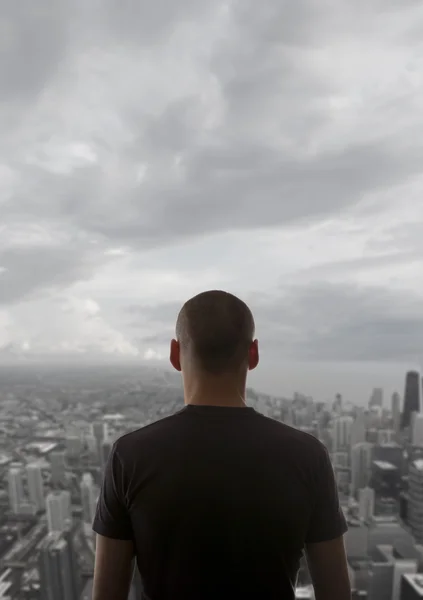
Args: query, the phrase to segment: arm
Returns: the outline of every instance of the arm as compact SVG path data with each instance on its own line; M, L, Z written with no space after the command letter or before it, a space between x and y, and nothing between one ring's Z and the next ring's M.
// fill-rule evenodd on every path
M95 566L93 592L92 600L127 600L131 583L133 570L134 547L132 541L128 540L119 540L97 535Z
M109 457L105 470L103 481L93 525L93 529L97 534L95 569L94 573L93 600L127 600L133 571L133 561L135 553L131 520L127 507L126 492L128 482L125 476L124 467L117 451L115 444Z
M335 539L325 542L310 544L306 545L306 555L315 593L316 600L351 600L351 591L343 537L339 537Z
M315 470L315 491L314 506L309 525L305 544L306 556L317 600L351 600L351 593L346 555L343 537L347 530L347 524L340 506L336 482L332 465L327 450L322 446L318 464Z

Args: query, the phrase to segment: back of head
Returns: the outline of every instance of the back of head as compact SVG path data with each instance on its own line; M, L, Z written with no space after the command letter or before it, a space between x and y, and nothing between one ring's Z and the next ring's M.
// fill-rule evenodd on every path
M211 375L219 375L248 369L249 355L249 349L253 341L255 330L254 318L248 306L240 299L229 293L217 290L204 292L188 300L182 308L177 319L176 334L181 350L181 354L194 366Z

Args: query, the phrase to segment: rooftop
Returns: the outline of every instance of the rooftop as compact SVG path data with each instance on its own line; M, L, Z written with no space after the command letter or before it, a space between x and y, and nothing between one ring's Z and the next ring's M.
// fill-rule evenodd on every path
M404 578L411 586L417 593L419 596L423 598L423 575L421 574L404 574L403 576Z
M386 461L375 460L377 461L373 461L376 466L381 469L384 470L388 471L389 470L397 470L397 467L391 463L390 463Z
M416 459L413 464L419 470L423 470L423 459Z

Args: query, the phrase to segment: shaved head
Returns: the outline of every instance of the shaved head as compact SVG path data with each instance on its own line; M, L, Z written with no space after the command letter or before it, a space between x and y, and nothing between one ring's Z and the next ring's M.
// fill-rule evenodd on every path
M238 371L244 367L248 369L248 359L249 349L254 339L255 327L253 315L247 305L241 300L232 294L222 291L206 291L192 298L185 303L178 316L176 327L176 336L181 348L182 353L188 355L195 365L204 371L214 375Z

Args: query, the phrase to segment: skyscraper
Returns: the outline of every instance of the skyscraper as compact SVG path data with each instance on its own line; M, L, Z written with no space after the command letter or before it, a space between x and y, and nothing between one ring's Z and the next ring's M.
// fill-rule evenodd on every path
M39 562L40 584L41 600L78 600L75 591L73 567L68 543L64 537L59 533L49 533L42 541L39 545Z
M373 408L377 407L381 408L383 405L383 389L381 388L374 388L371 397L369 401L369 408Z
M351 492L352 496L357 497L359 490L366 487L369 483L370 477L372 458L372 444L365 442L356 445L352 448L351 459Z
M26 466L28 493L30 501L34 506L37 512L43 510L45 507L45 503L44 490L41 466L36 463L31 463Z
M373 489L368 487L366 487L359 490L359 519L369 524L374 515L375 497L375 493Z
M46 501L47 513L47 517L49 532L63 532L70 526L72 519L71 510L70 493L67 491L61 491L59 492L53 492L48 495Z
M335 419L333 425L333 452L335 453L344 451L349 450L351 441L351 435L352 425L354 421L353 417L347 416L343 416Z
M411 371L406 374L406 377L404 399L404 405L401 423L401 428L404 429L410 426L411 422L411 416L413 412L420 412L421 404L421 388L422 382L419 372Z
M409 492L408 515L408 522L417 543L423 544L423 459L419 459L411 463L409 471Z
M400 430L401 422L401 399L399 394L396 391L392 396L391 403L392 425L393 429L397 435Z
M8 478L9 500L11 511L15 514L19 514L21 507L25 500L23 484L23 472L21 467L11 467L8 473Z
M66 482L66 474L65 451L55 451L50 454L51 469L52 485L57 486L64 485Z
M412 438L412 445L418 447L423 447L423 413L417 413L413 419Z
M94 483L92 475L89 473L85 473L82 478L80 486L81 492L81 497L83 512L83 519L85 523L92 524L95 514L96 507L97 501L97 494Z
M351 447L366 441L366 419L364 411L359 411L352 425L351 430Z

